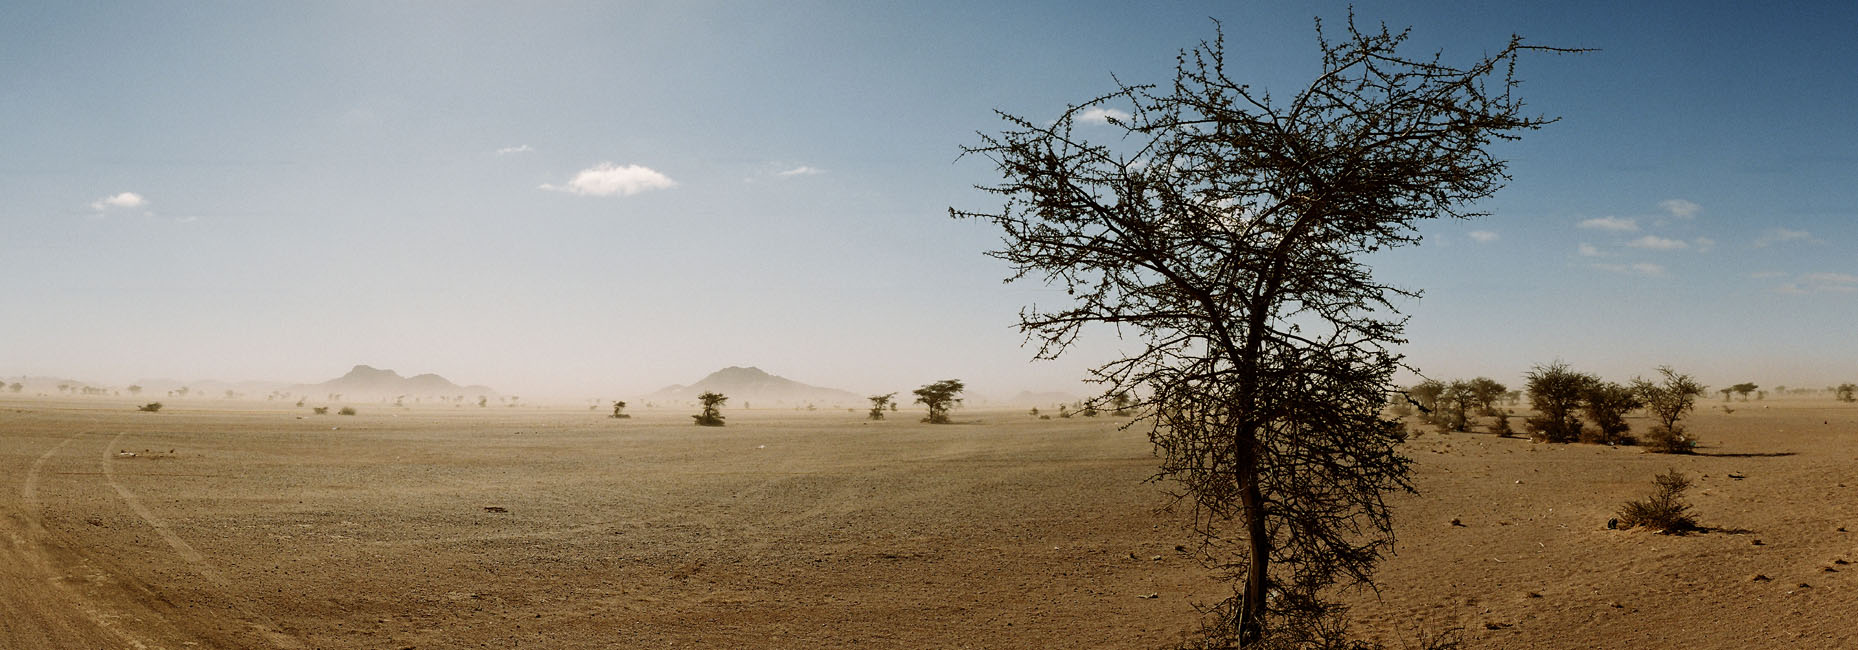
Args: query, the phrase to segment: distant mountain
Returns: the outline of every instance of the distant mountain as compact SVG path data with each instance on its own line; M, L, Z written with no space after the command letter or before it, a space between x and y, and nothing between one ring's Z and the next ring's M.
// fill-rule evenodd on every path
M422 374L411 377L403 377L393 370L376 368L366 365L357 365L342 377L316 384L295 386L297 392L311 396L333 393L352 398L367 396L455 396L462 395L473 398L480 395L493 396L497 395L496 391L482 385L460 386L436 374Z
M700 393L715 392L728 396L730 405L740 405L745 402L771 405L790 405L813 404L821 406L857 406L865 403L865 398L849 391L813 386L771 374L754 367L730 367L712 373L694 384L669 386L642 398L649 401L695 401Z

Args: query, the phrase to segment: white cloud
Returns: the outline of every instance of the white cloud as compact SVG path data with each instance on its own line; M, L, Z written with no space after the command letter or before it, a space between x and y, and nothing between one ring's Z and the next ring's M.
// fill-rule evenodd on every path
M1701 209L1700 205L1684 199L1669 199L1659 203L1660 207L1673 217L1686 219L1694 217Z
M1811 241L1811 235L1807 231L1782 228L1775 228L1766 231L1754 240L1753 245L1757 247L1765 247L1775 244L1796 241Z
M1653 263L1640 262L1627 265L1623 264L1596 263L1592 265L1595 269L1619 273L1635 273L1648 276L1662 276L1667 272L1664 266Z
M565 185L542 184L539 189L566 192L587 196L628 196L650 190L675 187L677 183L660 172L638 165L618 166L610 162L603 162L595 166L580 171Z
M1785 294L1800 295L1819 293L1858 293L1858 275L1832 272L1801 273L1791 281L1775 286L1774 291ZM1780 277L1786 274L1776 272L1755 273L1753 277L1764 278Z
M134 208L146 206L148 202L145 198L138 194L131 192L123 192L116 195L100 199L89 204L95 210L102 211L114 208Z
M1759 272L1751 273L1749 277L1756 279L1770 279L1784 277L1787 273L1776 271L1761 271Z
M1646 235L1626 243L1631 247L1655 250L1675 250L1689 248L1688 244L1684 241L1658 237L1653 235Z
M1705 253L1713 250L1716 244L1715 240L1705 237L1700 237L1693 240L1692 245L1701 253Z
M496 155L500 156L519 153L534 152L533 148L526 144L517 146L500 148L495 151Z
M823 173L823 170L804 165L778 172L775 175L779 177L791 177L807 175L814 175Z
M1080 122L1106 124L1112 119L1119 121L1128 121L1132 116L1125 111L1097 106L1092 106L1076 114L1076 120Z
M1577 224L1578 228L1616 231L1637 231L1639 228L1634 219L1612 217L1586 219Z
M1480 243L1487 243L1496 241L1501 238L1498 233L1491 231L1479 230L1469 232L1468 236L1472 239Z
M1577 254L1586 257L1597 257L1603 254L1597 247L1587 243L1580 243L1577 249Z

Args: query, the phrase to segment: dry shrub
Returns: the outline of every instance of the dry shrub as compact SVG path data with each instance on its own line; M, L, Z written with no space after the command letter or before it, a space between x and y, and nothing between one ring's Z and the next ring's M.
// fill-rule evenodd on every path
M1683 493L1691 484L1690 480L1674 468L1653 478L1657 491L1646 500L1630 501L1623 505L1618 514L1619 525L1622 529L1643 526L1663 534L1675 534L1698 529L1698 525L1694 517L1689 513L1690 505L1683 500Z
M354 408L345 406L338 411L338 415L351 416L356 415L357 412Z
M1502 438L1509 438L1514 437L1515 433L1511 427L1509 422L1510 412L1502 409L1494 409L1494 414L1495 418L1490 428L1490 432Z
M165 406L159 402L152 402L141 406L137 407L137 411L150 412L158 412Z
M326 415L328 412L328 406L321 406L319 407L312 407L314 414L319 415Z
M1658 453L1685 454L1694 453L1696 442L1694 437L1689 436L1682 426L1668 427L1661 425L1654 425L1645 436L1646 447L1651 451Z

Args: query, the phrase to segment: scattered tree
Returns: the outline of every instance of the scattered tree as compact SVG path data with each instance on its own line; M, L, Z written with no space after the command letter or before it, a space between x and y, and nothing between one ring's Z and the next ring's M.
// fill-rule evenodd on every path
M1114 416L1129 416L1129 409L1135 405L1135 401L1127 391L1119 391L1112 397L1111 404Z
M23 391L24 385L19 382L12 382L8 387L9 391L15 393L19 393Z
M1676 534L1698 529L1696 519L1689 512L1690 506L1682 497L1692 482L1685 476L1673 468L1653 479L1658 489L1646 500L1628 502L1622 506L1617 518L1620 528L1643 526L1660 533Z
M1406 394L1414 402L1421 412L1422 421L1432 424L1440 424L1440 401L1447 388L1446 384L1438 380L1428 379L1408 388Z
M626 419L632 416L622 413L628 404L624 401L614 400L612 408L612 412L609 418L616 419Z
M149 412L158 412L165 406L160 402L151 402L138 407L137 408L138 411Z
M1525 427L1535 439L1548 442L1572 442L1580 438L1582 425L1576 413L1582 403L1587 386L1598 381L1597 377L1571 370L1565 362L1556 361L1546 365L1538 365L1526 374L1526 392L1538 415L1525 419Z
M1492 379L1485 377L1479 377L1469 380L1467 387L1471 403L1475 405L1478 414L1487 416L1495 414L1495 405L1506 395L1507 387Z
M1298 637L1338 612L1321 593L1339 581L1362 585L1392 540L1384 493L1410 489L1407 460L1396 452L1405 432L1379 413L1401 358L1390 349L1402 341L1403 325L1391 299L1414 293L1377 281L1361 258L1375 251L1418 242L1417 225L1440 216L1469 217L1468 206L1496 192L1507 164L1490 153L1489 145L1551 121L1522 114L1509 71L1526 46L1519 40L1463 69L1397 52L1407 34L1357 30L1351 18L1346 39L1334 43L1321 36L1322 72L1285 103L1227 77L1223 37L1181 54L1174 83L1158 87L1132 86L1072 108L1054 120L1004 116L1012 128L966 151L995 161L1005 181L984 189L1006 198L999 213L951 211L955 217L989 220L1004 231L1004 247L989 254L1014 266L1014 280L1031 275L1064 287L1076 301L1057 311L1025 310L1020 328L1040 342L1039 358L1060 356L1091 323L1110 323L1139 333L1146 346L1092 371L1112 391L1141 389L1163 463L1159 477L1177 482L1195 520L1202 558L1239 587L1215 609L1210 636L1244 645ZM1111 144L1094 144L1073 128L1105 105L1127 106L1129 116L1110 118Z
M1032 407L1029 411L1029 415L1035 418L1039 417L1041 411L1036 407Z
M1580 438L1582 442L1605 444L1632 444L1637 441L1630 435L1630 425L1623 419L1626 413L1643 405L1639 393L1628 387L1614 382L1595 380L1586 385L1583 392L1582 409L1595 425L1594 429L1582 432Z
M125 389L133 396L138 395L143 389L143 387L139 385L130 385Z
M959 380L951 379L937 382L923 386L913 391L917 398L915 402L926 406L928 413L923 422L939 424L949 423L948 412L956 405L964 401L956 396L964 390L964 384Z
M1845 383L1836 387L1835 394L1837 400L1845 402L1851 402L1858 401L1858 384ZM15 384L14 392L18 392L17 388L18 384Z
M1657 383L1643 379L1633 380L1633 389L1639 396L1648 411L1658 422L1645 437L1648 445L1653 451L1665 453L1688 453L1693 450L1695 441L1688 436L1680 421L1694 406L1696 401L1705 394L1706 388L1687 374L1678 373L1669 366L1662 366L1657 369L1663 380Z
M1741 383L1731 386L1731 390L1742 396L1742 401L1748 401L1750 393L1754 392L1759 387L1753 383Z
M871 403L871 407L868 413L868 419L873 420L881 420L885 419L885 409L890 406L892 400L897 393L894 392L889 394L872 396L868 397Z
M713 392L705 392L699 395L699 399L702 409L700 414L692 416L697 424L703 426L724 426L724 417L720 412L720 407L729 399L721 394Z
M347 416L353 416L357 414L357 411L353 407L345 406L338 410L338 415Z
M1510 412L1502 409L1495 409L1492 414L1494 418L1493 422L1490 428L1490 432L1501 438L1509 438L1514 437L1514 432L1509 423Z
M317 407L312 407L313 413L317 415L327 415L329 407L325 406L319 406Z

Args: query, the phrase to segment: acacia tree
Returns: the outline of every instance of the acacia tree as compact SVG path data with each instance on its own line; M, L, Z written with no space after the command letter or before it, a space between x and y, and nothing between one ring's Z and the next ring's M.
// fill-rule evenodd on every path
M943 424L949 423L948 413L951 408L963 401L957 395L966 388L960 380L951 379L937 382L923 386L913 391L917 398L914 402L926 405L928 413L923 421L928 423Z
M1580 438L1583 426L1576 413L1582 404L1588 387L1600 381L1597 377L1572 370L1565 362L1558 361L1545 365L1537 365L1526 374L1526 390L1531 404L1539 415L1525 419L1525 428L1537 439L1548 442L1572 442Z
M1215 606L1207 634L1245 646L1271 639L1312 638L1314 625L1338 611L1322 593L1340 581L1361 585L1393 540L1386 493L1411 489L1408 460L1396 452L1403 428L1378 414L1397 368L1405 320L1391 302L1418 293L1377 281L1361 257L1377 250L1418 243L1417 225L1432 218L1482 216L1468 206L1494 193L1508 177L1490 145L1552 121L1525 114L1514 96L1513 61L1534 47L1513 36L1507 46L1464 67L1399 52L1407 33L1357 29L1351 17L1345 39L1331 43L1317 24L1323 67L1315 80L1283 101L1229 78L1223 36L1181 53L1172 85L1121 87L1050 120L1001 114L1009 128L964 151L994 161L1004 181L980 188L1005 199L998 212L951 210L951 217L989 221L1003 230L1003 247L988 254L1014 266L1013 280L1030 277L1067 289L1068 304L1022 310L1020 326L1042 359L1059 357L1093 324L1110 324L1141 339L1134 353L1091 370L1108 394L1125 391L1141 395L1142 417L1164 461L1156 478L1174 481L1176 501L1192 509L1201 559L1235 587L1233 595ZM1101 121L1105 107L1129 111Z
M1662 366L1657 369L1662 377L1662 382L1656 383L1640 378L1633 379L1633 390L1638 393L1646 408L1659 422L1648 434L1647 438L1654 450L1667 453L1688 453L1694 446L1694 439L1686 435L1684 427L1680 423L1681 418L1694 407L1696 400L1705 394L1706 387L1695 381L1690 375L1678 373L1669 366Z
M885 408L892 406L892 400L896 394L894 392L889 394L872 396L868 397L871 402L871 408L868 414L868 419L873 420L881 420L885 419Z
M1734 392L1742 396L1742 401L1748 401L1750 393L1755 392L1759 385L1752 383L1740 383L1730 387Z
M696 424L703 426L724 426L724 416L720 414L720 407L729 399L720 393L710 392L705 392L697 396L703 409L700 414L692 416Z
M1845 383L1835 387L1835 396L1838 401L1849 402L1858 401L1858 385L1850 383Z

